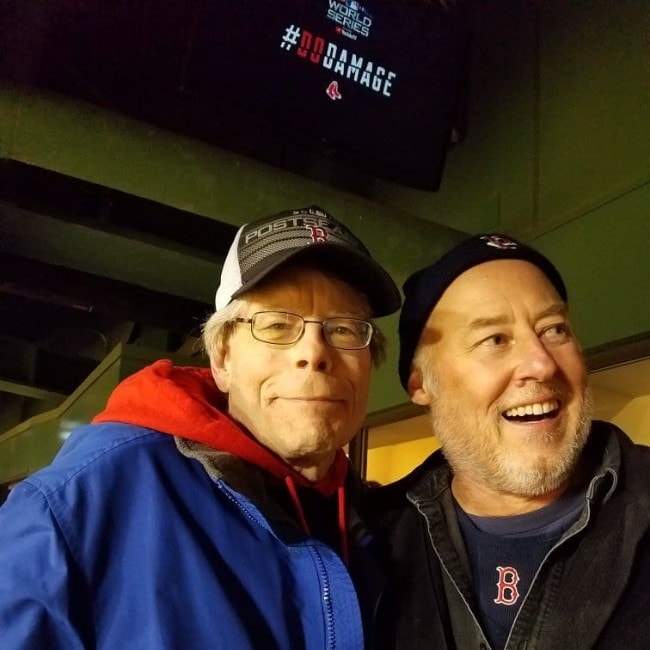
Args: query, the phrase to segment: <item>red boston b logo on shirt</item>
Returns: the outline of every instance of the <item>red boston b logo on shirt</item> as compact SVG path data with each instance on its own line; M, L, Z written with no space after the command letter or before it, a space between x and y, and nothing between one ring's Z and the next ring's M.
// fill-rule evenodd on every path
M495 603L510 606L515 604L518 600L520 595L517 586L520 578L516 569L512 567L501 567L496 567L499 577L497 584L497 596L494 600Z

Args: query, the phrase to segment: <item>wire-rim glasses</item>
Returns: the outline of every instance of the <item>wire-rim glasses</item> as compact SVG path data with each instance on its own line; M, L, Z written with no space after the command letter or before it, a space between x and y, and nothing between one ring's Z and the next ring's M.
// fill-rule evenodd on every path
M281 311L263 311L254 313L250 318L234 318L234 322L250 324L251 334L256 340L267 343L279 345L289 345L295 343L303 336L306 323L312 323L319 324L325 341L330 347L347 350L356 350L366 348L372 339L373 327L371 323L361 319L346 317L335 317L322 320L308 320L297 314Z

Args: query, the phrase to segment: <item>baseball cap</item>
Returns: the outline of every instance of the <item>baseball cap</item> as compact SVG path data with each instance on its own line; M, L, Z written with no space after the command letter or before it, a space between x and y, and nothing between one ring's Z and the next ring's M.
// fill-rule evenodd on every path
M475 266L492 260L515 259L530 262L539 268L547 277L563 300L567 301L567 290L559 272L555 267L544 255L532 248L505 235L497 234L483 234L471 237L459 243L431 265L414 273L405 281L403 288L405 297L399 321L400 354L399 359L399 375L402 386L406 389L414 354L424 327L433 309L451 283L464 272Z
M304 208L287 210L244 225L238 231L226 257L222 270L221 279L215 298L216 311L222 309L234 299L254 287L272 271L288 261L301 259L320 268L331 270L334 274L367 295L374 316L383 316L395 312L401 305L401 296L398 288L386 270L373 260L368 250L350 230L316 205Z

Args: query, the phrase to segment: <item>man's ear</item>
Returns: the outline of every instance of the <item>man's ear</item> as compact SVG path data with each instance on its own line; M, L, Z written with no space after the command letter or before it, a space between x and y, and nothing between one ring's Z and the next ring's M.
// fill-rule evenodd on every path
M413 368L410 374L407 384L407 390L412 402L415 404L423 406L430 406L431 398L423 384L423 379L421 370L418 368Z
M228 393L230 388L231 378L231 367L228 344L224 344L219 346L215 352L210 356L210 364L212 375L219 390L224 393Z

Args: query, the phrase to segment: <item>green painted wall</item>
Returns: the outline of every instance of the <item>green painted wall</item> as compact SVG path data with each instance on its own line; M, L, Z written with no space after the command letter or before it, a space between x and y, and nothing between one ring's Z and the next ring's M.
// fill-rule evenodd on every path
M650 183L586 213L555 229L533 239L533 245L552 258L566 278L573 321L583 345L586 349L645 334L650 338Z

